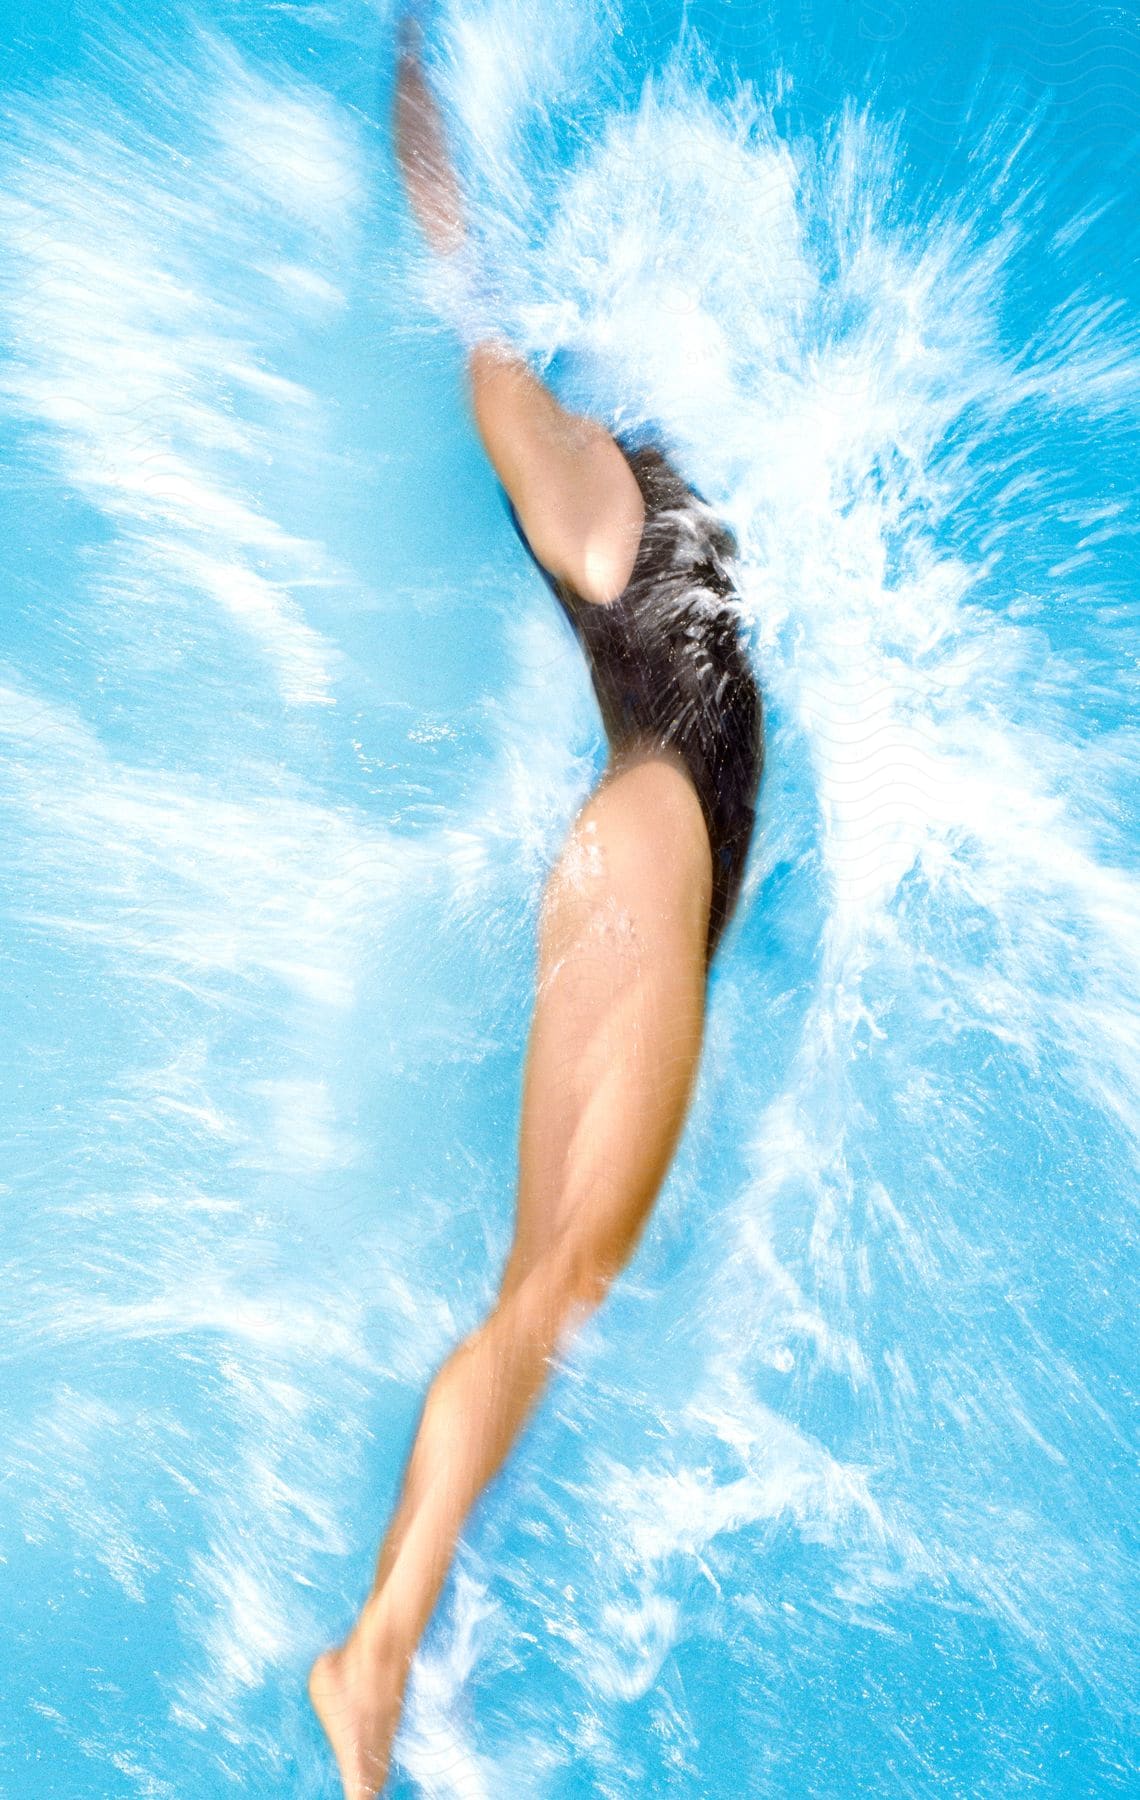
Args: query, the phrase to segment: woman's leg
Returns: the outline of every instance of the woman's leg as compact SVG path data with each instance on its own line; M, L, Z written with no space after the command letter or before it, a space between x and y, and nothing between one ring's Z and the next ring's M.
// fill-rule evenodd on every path
M309 1684L313 1702L336 1752L348 1800L370 1800L384 1783L410 1661L439 1595L464 1521L483 1487L501 1465L544 1385L551 1358L579 1319L597 1305L634 1248L681 1131L701 1045L711 870L707 833L696 794L686 774L674 762L654 756L612 770L581 813L548 886L541 927L538 990L524 1083L516 1234L496 1304L487 1319L446 1361L429 1391L371 1593L345 1646L318 1659Z

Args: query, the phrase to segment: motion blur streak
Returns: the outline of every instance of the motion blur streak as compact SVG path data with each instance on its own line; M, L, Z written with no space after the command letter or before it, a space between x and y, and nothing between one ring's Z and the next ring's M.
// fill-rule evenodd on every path
M634 1265L557 1373L546 1406L475 1518L415 1671L392 1791L436 1796L987 1797L1139 1793L1135 1418L1140 1017L1135 497L1140 332L1108 112L1073 43L1109 44L1104 16L1075 9L1063 34L1009 10L1004 49L951 107L939 97L936 8L874 31L876 78L809 3L747 30L729 7L651 11L521 0L455 0L428 19L426 50L472 210L468 250L432 268L396 197L387 136L391 19L346 3L163 15L136 38L96 8L75 43L30 9L0 145L0 401L11 547L0 670L9 1080L5 1085L6 1558L11 1792L85 1799L333 1793L303 1674L359 1603L427 1377L487 1303L510 1230L515 1120L542 872L601 763L599 729L576 650L510 533L462 408L460 338L506 331L569 402L659 436L736 532L770 736L760 827L744 904L714 971L707 1052L689 1133ZM1112 94L1139 89L1118 45Z

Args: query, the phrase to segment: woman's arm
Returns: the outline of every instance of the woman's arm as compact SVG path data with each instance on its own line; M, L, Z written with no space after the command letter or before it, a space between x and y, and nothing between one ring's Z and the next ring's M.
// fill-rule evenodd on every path
M644 508L640 490L627 462L609 433L595 421L566 411L514 352L495 340L477 344L469 355L468 368L473 412L484 448L518 515L535 556L543 566L588 601L604 603L617 598L630 579L642 533Z
M452 254L461 247L465 232L460 192L448 153L442 119L424 76L419 51L422 33L416 18L406 13L399 24L399 46L393 123L396 152L409 201L433 249L440 255Z
M505 340L490 337L472 347L467 361L472 408L483 446L518 515L536 557L554 575L592 602L613 600L627 584L637 554L644 518L642 496L627 462L608 432L595 421L566 411ZM418 24L406 16L402 25L395 105L395 144L409 200L434 251L451 256L461 248L465 234L461 195L447 151L442 119L423 74L418 54Z

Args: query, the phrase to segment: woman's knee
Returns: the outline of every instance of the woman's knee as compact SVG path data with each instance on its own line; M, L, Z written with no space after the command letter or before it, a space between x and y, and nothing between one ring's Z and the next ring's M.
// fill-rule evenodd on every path
M495 1311L507 1321L509 1329L544 1341L552 1348L600 1306L628 1258L633 1245L587 1240L571 1229L528 1263L512 1258L504 1274Z

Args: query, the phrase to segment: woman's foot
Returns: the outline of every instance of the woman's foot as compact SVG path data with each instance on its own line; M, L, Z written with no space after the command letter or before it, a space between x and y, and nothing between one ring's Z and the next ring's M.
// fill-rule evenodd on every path
M342 1647L324 1653L314 1662L309 1679L309 1697L335 1754L347 1800L375 1800L386 1782L392 1744L400 1719L410 1658L393 1656L373 1646L361 1632L354 1632Z

